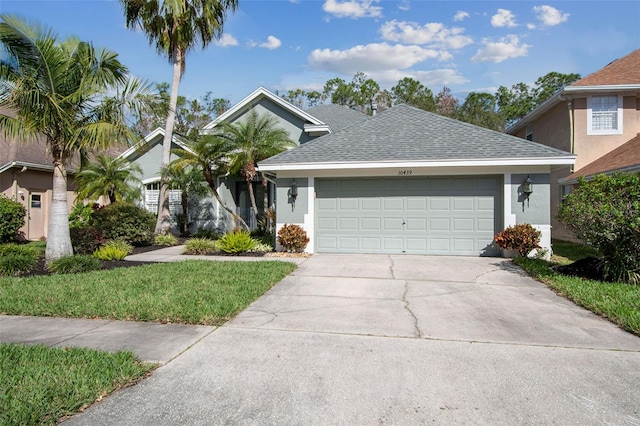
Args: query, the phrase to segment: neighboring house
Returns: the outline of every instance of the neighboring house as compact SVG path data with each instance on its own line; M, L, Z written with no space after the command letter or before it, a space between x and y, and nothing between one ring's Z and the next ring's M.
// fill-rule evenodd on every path
M460 255L471 256L500 254L493 240L494 235L507 226L518 223L531 223L542 232L542 247L550 248L550 196L551 175L561 168L569 168L575 163L575 156L567 152L462 122L404 105L398 105L377 115L349 125L259 163L259 170L276 183L277 228L291 222L302 226L311 238L306 251L321 253L370 253ZM523 191L527 178L533 183L533 192L529 194Z
M25 224L20 230L28 240L35 240L46 238L48 234L48 226L52 194L53 166L51 158L48 154L44 139L31 142L9 140L0 135L0 192L9 198L19 202L25 206L27 213ZM69 210L75 201L73 177L74 167L68 168L67 195Z
M639 140L640 126L640 48L561 90L506 131L513 135L576 154L577 158L574 166L568 166L555 170L551 175L551 201L553 233L554 238L573 238L555 218L559 203L581 176L587 178L597 174L617 171L632 171L640 169L640 144Z

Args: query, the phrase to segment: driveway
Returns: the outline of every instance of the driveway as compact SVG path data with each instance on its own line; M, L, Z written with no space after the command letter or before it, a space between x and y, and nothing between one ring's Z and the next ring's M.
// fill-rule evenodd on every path
M68 424L350 424L514 424L640 424L640 339L558 296L503 259L485 258L365 255L314 255L246 310L136 386L123 390L70 420Z

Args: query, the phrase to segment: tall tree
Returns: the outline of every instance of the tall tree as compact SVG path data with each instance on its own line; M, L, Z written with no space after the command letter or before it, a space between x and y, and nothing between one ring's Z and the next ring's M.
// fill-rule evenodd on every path
M167 168L162 170L168 182L170 189L179 190L181 194L181 209L182 207L181 219L177 222L182 235L189 235L189 198L205 195L206 191L205 180L202 171L192 167L184 167L178 162L174 161L169 164Z
M317 105L324 100L323 95L321 92L315 91L307 91L305 97L306 95L307 103L308 107L313 107Z
M436 111L438 114L450 117L454 116L458 107L458 100L453 95L450 88L444 86L442 90L437 94L435 101L436 107Z
M427 111L436 112L436 103L432 92L418 81L409 77L406 77L399 81L397 85L391 88L392 98L395 104L407 104Z
M295 147L295 143L291 140L286 130L277 127L277 121L273 115L258 115L255 110L251 110L244 120L234 123L222 123L220 137L226 139L231 147L230 156L231 160L230 169L232 173L239 173L246 181L249 195L254 214L257 218L258 210L252 183L257 174L256 165L260 161L284 151L288 148ZM267 180L263 179L266 195Z
M377 96L380 91L380 87L378 83L368 77L362 72L357 72L354 77L351 83L352 91L354 98L354 107L364 113L371 115L373 111L374 105Z
M326 98L330 99L331 103L351 107L355 104L354 98L353 87L344 80L337 77L326 81L323 91Z
M535 87L532 92L532 95L535 101L536 106L541 104L566 86L580 79L580 74L573 73L569 74L564 74L556 72L550 72L543 76L537 79L535 83Z
M500 86L496 94L499 109L506 121L506 126L508 127L515 123L535 108L536 102L527 84L522 82L512 86L511 89L504 86Z
M116 142L124 143L132 138L126 120L126 108L138 109L141 105L140 100L149 94L148 87L140 83L127 83L127 70L118 60L116 53L105 49L97 49L91 44L71 37L61 41L54 32L41 25L33 24L15 16L3 14L0 18L0 43L8 55L0 60L0 105L14 112L14 116L0 115L0 127L8 137L26 139L44 137L53 162L53 186L45 257L48 262L73 253L69 233L67 195L67 165L79 150L104 149L110 144ZM105 97L106 92L115 93L114 97Z
M102 196L107 198L111 204L119 200L129 201L133 201L139 197L141 182L139 176L142 176L142 169L138 165L123 158L114 158L108 155L97 155L96 160L80 170L76 177L76 182L78 186L76 192L80 198L96 201Z
M459 107L455 117L462 121L497 131L504 131L504 120L497 108L497 104L495 96L487 93L477 92L471 92L465 99L464 103Z
M213 135L203 135L189 144L188 149L176 149L172 151L178 158L171 163L173 166L181 168L192 168L201 172L219 205L231 215L237 225L239 223L247 229L249 228L245 221L226 205L219 194L218 189L218 178L226 175L229 171L229 154L233 149L228 140L219 136L217 133Z
M164 135L161 168L169 165L171 145L174 128L177 105L179 84L185 69L187 53L200 44L204 49L212 40L221 38L227 11L236 11L238 0L156 0L152 1L140 0L120 0L124 8L127 27L135 29L140 28L145 32L150 44L155 44L158 53L166 55L173 68L170 99ZM167 180L162 178L158 206L158 217L155 229L155 233L165 233L171 228Z

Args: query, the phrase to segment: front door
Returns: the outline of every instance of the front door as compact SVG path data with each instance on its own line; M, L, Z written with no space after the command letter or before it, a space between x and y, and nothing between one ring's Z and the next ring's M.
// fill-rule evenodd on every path
M43 237L45 237L45 222L46 192L42 191L32 190L29 195L28 215L29 219L28 224L28 240L38 240Z

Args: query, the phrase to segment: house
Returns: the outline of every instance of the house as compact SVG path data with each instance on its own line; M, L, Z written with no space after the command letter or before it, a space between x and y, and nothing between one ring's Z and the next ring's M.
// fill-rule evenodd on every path
M370 118L366 115L339 105L323 105L304 111L264 88L260 87L201 129L203 134L214 134L221 122L235 123L252 110L257 111L259 115L268 114L276 118L277 126L286 130L291 140L300 145L326 134L338 131L345 127ZM143 172L142 179L142 205L148 210L156 214L159 192L161 156L164 129L158 128L147 135L142 141L119 155L140 166ZM193 230L201 228L225 232L236 227L233 217L223 209L212 196L200 199L190 199L190 220ZM237 176L227 175L219 178L217 188L223 202L255 229L255 216L252 212L246 180ZM175 213L180 212L180 192L170 190L170 212ZM173 134L172 150L179 148L188 150L188 141L180 135ZM265 196L261 180L257 179L252 183L256 200L262 200ZM266 196L270 206L274 205L275 185L269 183ZM263 213L264 203L258 202L259 216ZM176 154L172 152L170 162L176 158Z
M551 206L553 237L561 239L574 238L555 218L558 206L565 195L569 193L580 177L588 178L594 175L616 171L632 171L640 169L640 144L639 140L640 126L640 49L608 64L603 68L562 89L506 131L510 134L576 154L576 163L557 169L551 173Z
M51 157L47 153L44 138L29 142L8 139L0 136L0 192L11 199L19 202L25 206L27 213L25 224L20 230L27 239L32 240L45 239L48 234L48 226L52 196L53 165ZM67 192L67 203L70 210L75 200L73 174L74 168L70 167L68 171Z
M563 168L568 169L575 163L575 155L558 149L479 127L404 105L399 105L381 113L304 143L298 147L260 162L257 166L276 184L277 228L291 222L304 227L310 239L307 251L322 253L369 253L492 256L500 253L492 240L494 235L507 226L518 223L530 223L542 232L542 246L550 249L550 198L551 176Z

